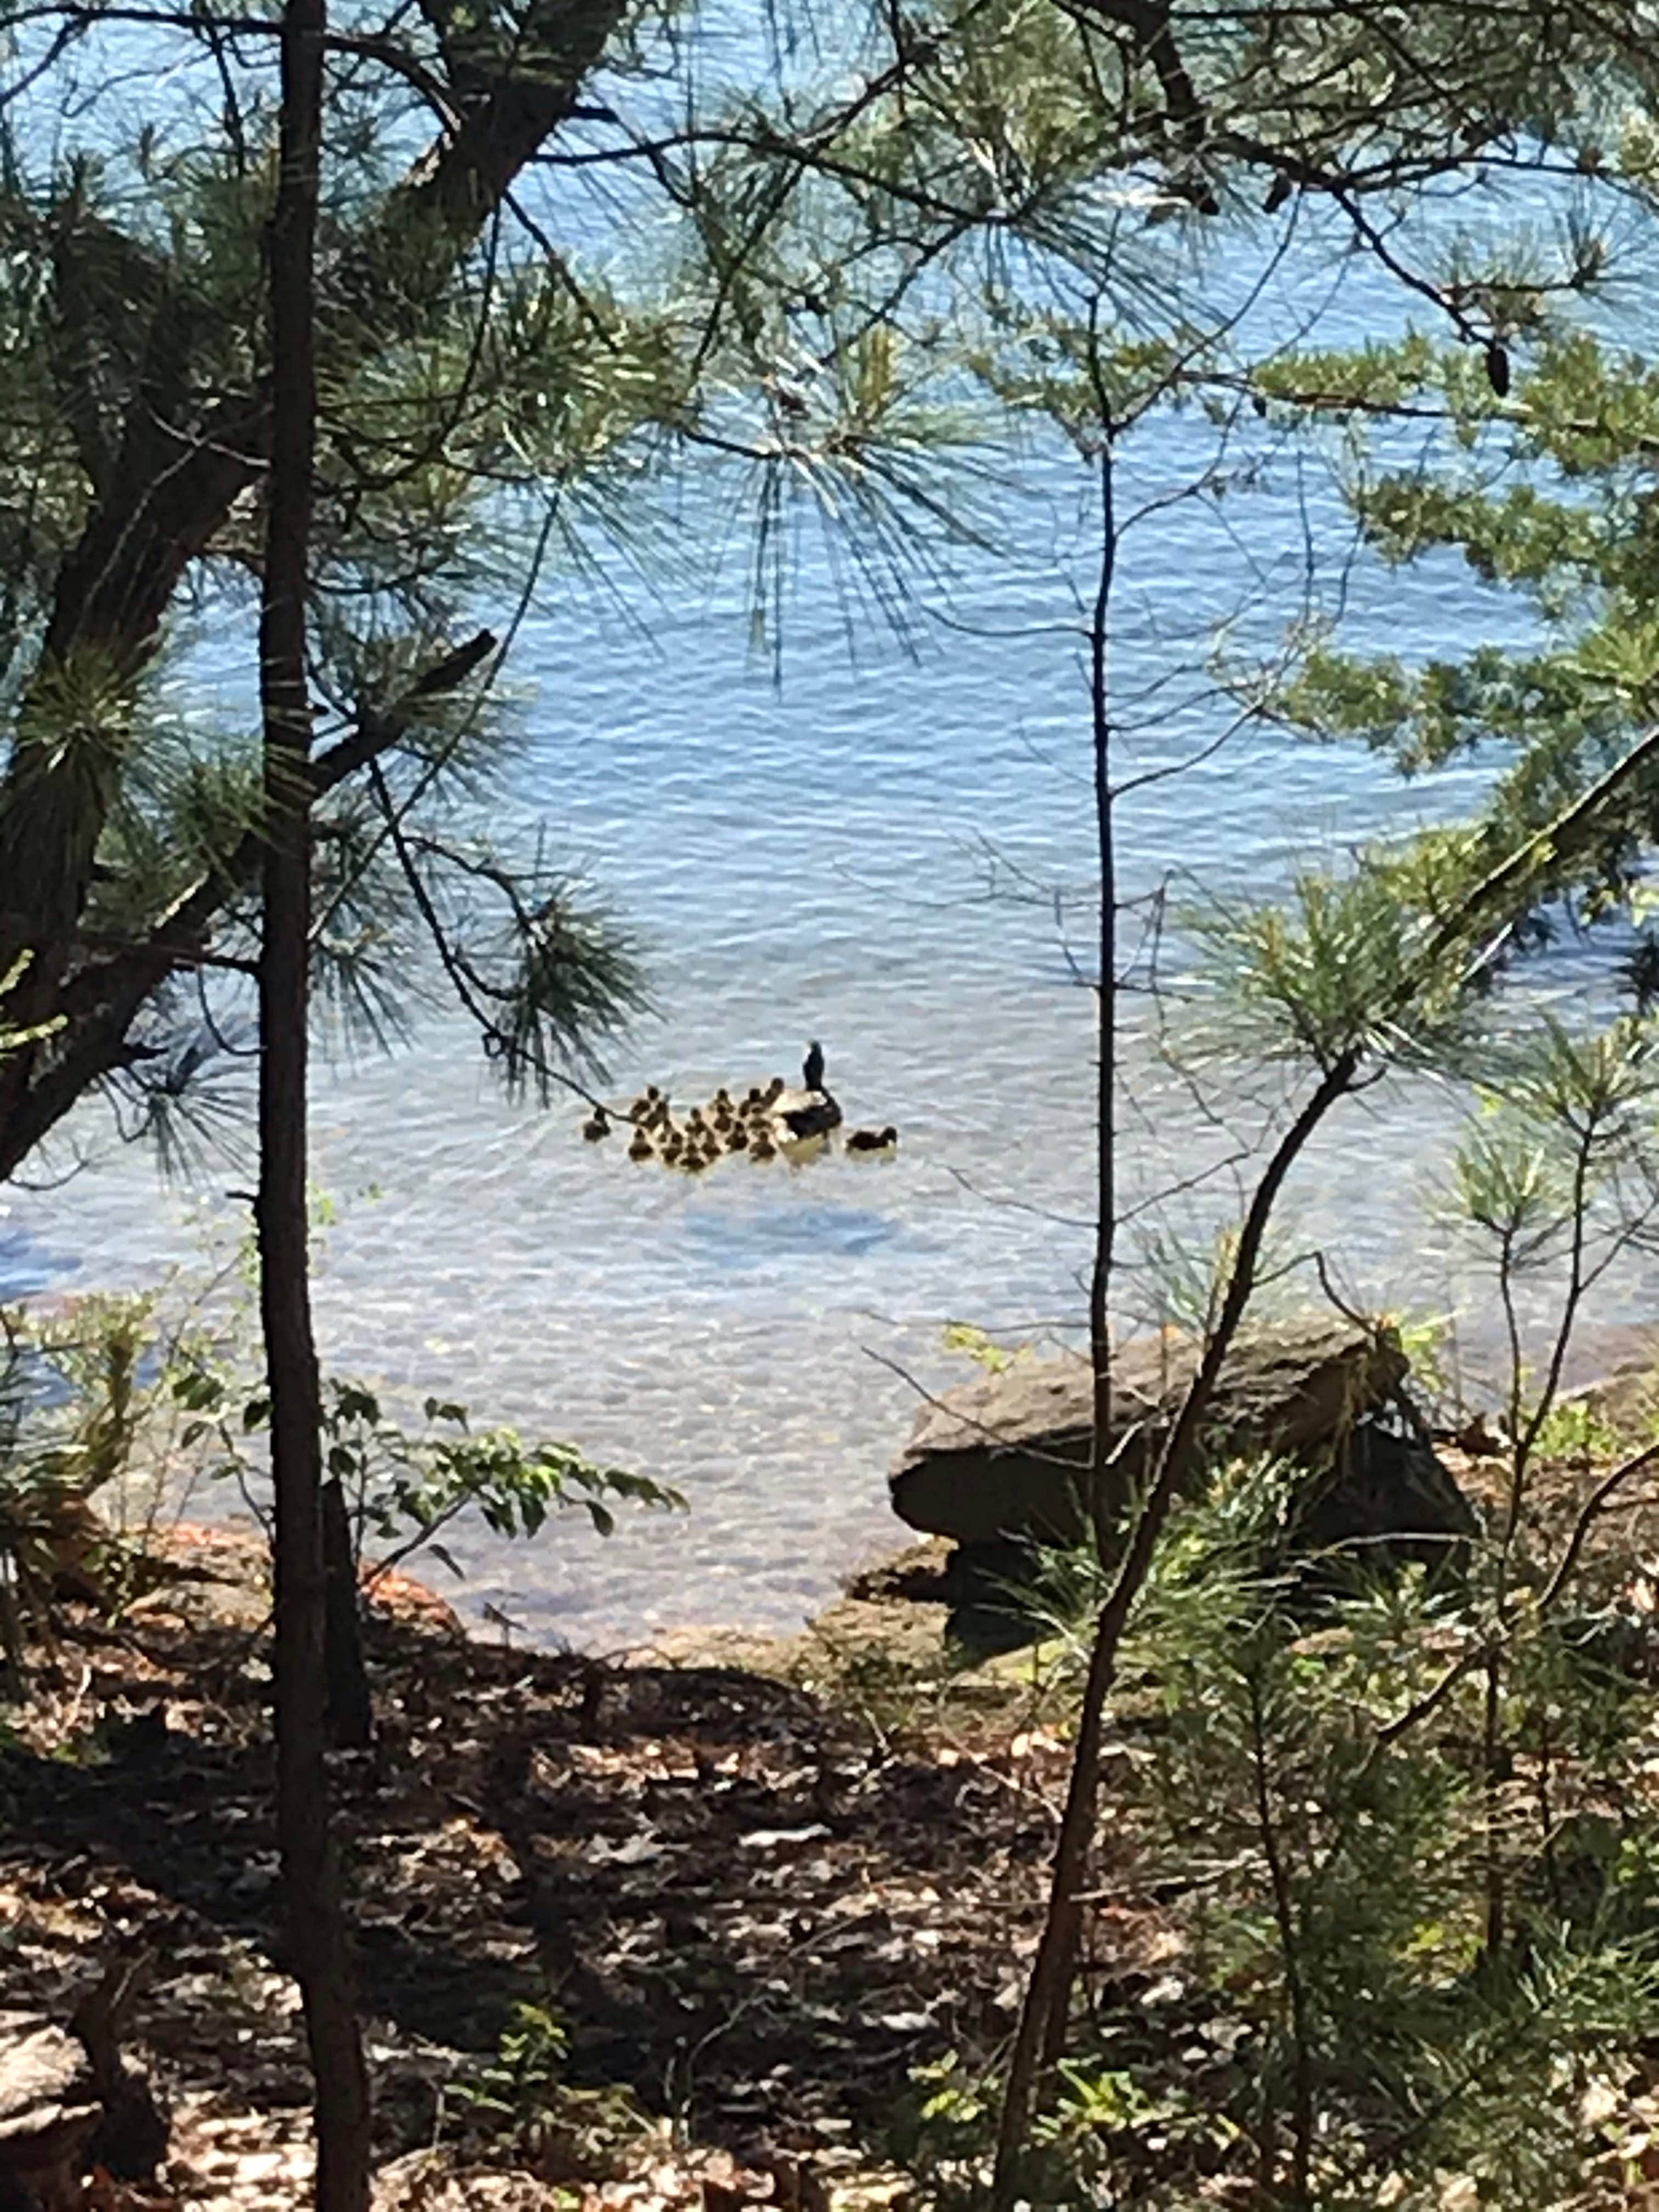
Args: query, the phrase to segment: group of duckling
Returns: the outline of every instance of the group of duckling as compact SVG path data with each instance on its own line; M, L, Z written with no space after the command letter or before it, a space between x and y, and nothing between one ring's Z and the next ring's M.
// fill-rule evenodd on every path
M648 1085L617 1118L632 1127L627 1156L639 1164L656 1159L665 1165L694 1174L702 1172L726 1154L744 1154L760 1163L776 1158L778 1146L770 1113L786 1088L781 1078L775 1078L766 1086L752 1085L743 1098L735 1100L723 1085L706 1104L691 1106L683 1121L676 1120L671 1103L657 1085ZM583 1135L589 1142L599 1142L611 1133L611 1115L600 1105L583 1126Z
M804 1089L791 1091L778 1076L765 1085L751 1085L744 1097L736 1100L723 1085L705 1105L692 1105L682 1123L676 1121L670 1101L658 1086L650 1085L624 1109L609 1109L597 1103L581 1132L589 1143L599 1143L611 1135L613 1118L631 1127L627 1156L637 1164L653 1160L691 1173L701 1173L726 1154L742 1154L761 1164L814 1139L825 1137L842 1122L841 1109L823 1085L824 1056L814 1041L803 1066ZM854 1130L846 1138L846 1150L854 1152L889 1152L896 1146L897 1131L890 1126L880 1130Z

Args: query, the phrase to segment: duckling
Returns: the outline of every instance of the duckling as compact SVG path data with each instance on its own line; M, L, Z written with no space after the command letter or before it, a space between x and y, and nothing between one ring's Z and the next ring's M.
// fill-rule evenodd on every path
M762 1103L769 1109L781 1095L786 1086L782 1077L774 1076L763 1094Z
M632 1100L627 1110L629 1117L637 1124L644 1124L652 1118L654 1101L654 1087L649 1086Z
M637 1164L647 1161L654 1157L654 1148L645 1128L637 1125L628 1149L628 1158Z
M611 1133L611 1124L605 1108L596 1105L591 1116L583 1123L581 1133L585 1140L591 1143L602 1140Z
M726 1138L726 1151L735 1152L749 1150L751 1141L749 1129L741 1121L731 1125Z
M749 1155L751 1160L763 1163L776 1158L776 1149L769 1130L763 1126L757 1133L750 1147Z
M871 1152L894 1149L897 1146L898 1132L890 1124L878 1132L862 1128L854 1130L848 1134L845 1141L845 1149L850 1152Z
M700 1147L688 1147L681 1163L687 1172L700 1173L710 1164L710 1157Z

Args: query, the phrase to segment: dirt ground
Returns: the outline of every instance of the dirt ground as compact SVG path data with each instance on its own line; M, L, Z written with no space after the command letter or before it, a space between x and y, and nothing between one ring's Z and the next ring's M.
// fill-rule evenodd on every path
M374 1751L337 1757L335 1776L376 2098L384 2205L876 2203L903 2197L890 2162L918 2098L913 2070L952 2051L988 2055L1012 2027L1063 1776L1063 1747L1041 1729L991 1717L951 1734L895 1723L872 1693L840 1705L779 1674L696 1658L613 1666L470 1640L443 1606L406 1583L374 1607L368 1632L379 1723ZM8 2004L66 2021L78 1995L119 1948L143 1945L156 1960L126 2038L172 2112L171 2152L159 2191L113 2191L111 2204L292 2206L308 2172L308 2085L296 1988L283 1970L276 1886L265 1598L247 1546L185 1532L171 1579L115 1626L74 1617L38 1670L27 1717L0 1738L0 1942ZM552 2014L568 2037L560 2118L527 2133L481 2129L475 2091L522 2003ZM848 1677L846 1615L817 1647L823 1671L890 1689L889 1662ZM1118 1967L1133 1972L1135 1934L1125 1928Z

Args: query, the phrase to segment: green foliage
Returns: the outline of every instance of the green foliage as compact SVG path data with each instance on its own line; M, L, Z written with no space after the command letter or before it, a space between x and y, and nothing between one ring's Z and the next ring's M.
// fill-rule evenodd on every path
M191 1307L163 1319L158 1294L87 1296L40 1316L26 1307L0 1309L0 1642L12 1691L21 1690L23 1632L49 1639L56 1597L64 1589L113 1613L142 1585L143 1536L202 1431L189 1404L214 1356L198 1312Z
M1455 893L1438 912L1399 854L1364 854L1346 874L1299 873L1285 905L1231 906L1217 902L1194 913L1191 923L1211 955L1211 975L1223 997L1234 1037L1248 1051L1326 1072L1347 1055L1407 1066L1446 1058L1463 1033L1470 1012L1468 932L1446 932L1447 911L1455 911ZM1461 896L1467 899L1480 878L1467 865L1462 872Z
M248 1382L246 1254L238 1252L201 1280L185 1279L154 1293L82 1297L60 1310L0 1309L0 1649L19 1681L23 1629L47 1632L58 1587L116 1612L144 1585L147 1540L164 1522L188 1511L203 1484L231 1480L262 1522L264 1466L258 1444L270 1417L266 1397ZM441 1532L470 1511L500 1537L532 1540L558 1514L578 1509L599 1534L611 1534L619 1505L684 1510L679 1492L627 1469L598 1465L568 1443L524 1441L509 1428L470 1431L464 1406L429 1396L422 1428L410 1431L388 1417L377 1393L360 1383L329 1377L324 1384L324 1469L343 1485L356 1552L373 1578L425 1548L459 1574Z
M1659 1209L1659 1066L1650 1017L1629 1014L1574 1028L1545 1011L1521 1031L1487 1042L1473 1106L1451 1157L1449 1175L1451 1223L1476 1251L1494 1284L1510 1343L1507 1408L1519 1481L1533 1453L1596 1449L1610 1439L1558 1399L1566 1352L1590 1293L1621 1257L1644 1246ZM1544 1358L1530 1365L1523 1358L1516 1299L1525 1286L1550 1314Z
M569 2037L561 2020L545 2007L520 2002L514 2006L508 2025L502 2029L494 2062L480 2069L473 2079L456 2084L450 2092L475 2112L507 2123L515 2130L530 2129L545 2118L562 2088Z
M471 2128L508 2143L516 2156L544 2179L587 2181L645 2133L647 2122L629 2096L621 2089L579 2089L565 2079L568 2036L561 2017L543 2004L520 2001L512 2007L492 2061L449 2085L447 2094Z
M1484 1633L1486 1583L1431 1589L1413 1571L1389 1585L1326 1595L1316 1613L1273 1569L1289 1493L1286 1471L1261 1463L1233 1467L1176 1516L1138 1608L1115 1699L1114 1836L1135 1854L1138 1888L1164 1899L1167 2029L1136 2005L1099 2007L1055 2080L1028 2188L1034 2202L1185 2205L1194 2173L1288 2191L1297 2133L1306 2143L1311 2206L1436 2203L1447 2175L1469 2176L1484 2203L1522 2209L1577 2200L1589 2157L1571 2084L1630 2069L1659 1983L1651 1906L1659 1812L1626 1784L1642 1735L1640 1689L1611 1659L1595 1590L1611 1591L1615 1561L1591 1566L1574 1623L1533 1612L1513 1620L1500 1702L1508 1763L1498 1832L1514 1921L1501 1955L1485 1948L1492 1805L1478 1755L1483 1677L1473 1669L1431 1702L1428 1696ZM971 2101L944 2109L960 2160L984 2148ZM962 2077L954 2069L938 2091L955 2100Z
M580 1507L600 1535L613 1534L615 1502L683 1510L685 1502L678 1492L625 1469L598 1467L569 1445L544 1442L528 1446L509 1428L468 1433L465 1407L429 1396L424 1402L425 1431L413 1435L385 1415L379 1395L362 1384L330 1377L324 1385L324 1471L343 1484L360 1561L371 1537L390 1547L371 1567L371 1579L425 1548L458 1575L462 1571L438 1539L441 1530L470 1508L499 1536L527 1539L538 1534L551 1512ZM260 1394L241 1405L239 1430L244 1437L263 1430L269 1421L269 1401ZM252 1470L239 1444L233 1443L215 1472L247 1482Z
M1024 1342L1011 1346L1000 1343L984 1329L969 1322L952 1322L945 1323L941 1336L943 1348L948 1352L963 1356L989 1375L1005 1372L1031 1350Z
M1388 1323L1407 1364L1414 1393L1431 1405L1443 1403L1450 1395L1454 1380L1448 1361L1450 1316L1425 1316L1409 1313L1388 1316Z
M1357 526L1378 556L1396 567L1456 554L1483 583L1514 595L1519 643L1474 642L1459 657L1357 654L1316 633L1273 702L1290 726L1327 738L1357 737L1389 754L1407 772L1477 755L1498 770L1484 819L1488 848L1501 851L1544 825L1632 747L1659 714L1659 632L1652 613L1656 578L1651 484L1659 439L1659 377L1644 356L1590 325L1581 303L1602 274L1598 241L1581 235L1571 271L1530 325L1520 399L1497 400L1465 348L1448 349L1415 334L1395 345L1281 358L1262 374L1262 387L1292 410L1319 392L1319 411L1346 422L1346 489ZM1632 778L1588 837L1549 859L1533 888L1539 909L1559 899L1590 922L1627 914L1656 827L1653 778ZM1391 418L1434 424L1428 446L1404 466L1390 449Z
M1616 1455L1618 1440L1611 1426L1585 1401L1563 1400L1550 1405L1534 1439L1534 1449L1541 1459L1567 1461L1583 1465L1611 1464Z

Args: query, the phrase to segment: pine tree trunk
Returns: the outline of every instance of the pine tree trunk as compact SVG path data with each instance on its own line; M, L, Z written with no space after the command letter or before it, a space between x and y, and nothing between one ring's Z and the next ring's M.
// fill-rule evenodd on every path
M262 1311L268 1364L276 1513L276 1688L279 1840L289 1954L301 1984L314 2076L319 2212L365 2212L368 2197L370 2106L328 1798L319 1383L309 1299L307 1118L310 851L306 623L316 405L313 271L325 0L287 0L283 19L279 184L268 237L274 425L260 638L267 852L259 989L261 1030L259 1227Z
M1103 1574L1109 1571L1118 1533L1109 1515L1112 1393L1111 1285L1115 1235L1117 891L1109 666L1109 619L1118 544L1111 425L1091 328L1091 359L1101 412L1101 448L1098 459L1101 536L1097 589L1091 624L1091 751L1100 895L1097 935L1099 1011L1096 1133L1097 1198L1089 1310L1093 1418L1090 1466L1091 1524ZM1093 1844L1109 1662L1092 1664L1080 1713L1067 1801L1053 1864L1048 1907L1011 2055L1000 2126L993 2199L1000 2212L1013 2202L1040 2068L1054 2066L1064 2054L1082 1923L1079 1899Z

